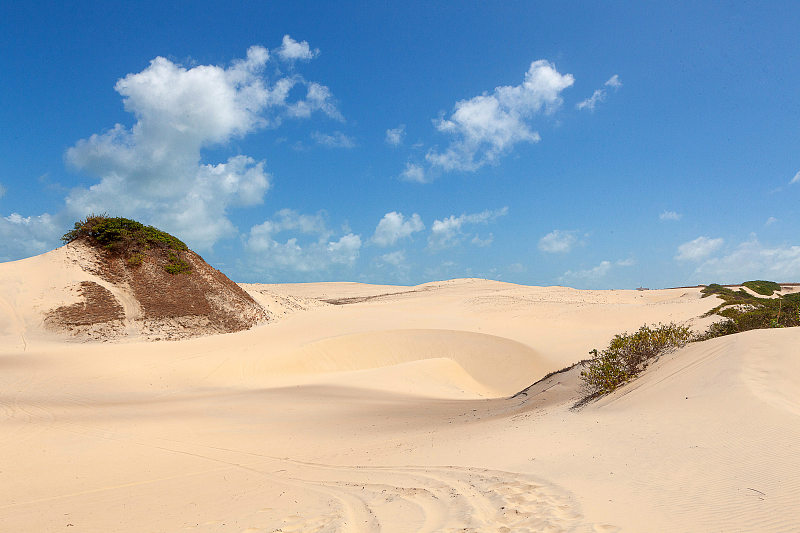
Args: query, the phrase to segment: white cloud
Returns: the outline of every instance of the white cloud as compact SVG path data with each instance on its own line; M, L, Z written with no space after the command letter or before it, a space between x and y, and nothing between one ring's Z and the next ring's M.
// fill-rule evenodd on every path
M286 106L286 114L291 117L296 118L308 118L315 112L319 111L331 118L340 121L344 121L344 118L338 110L333 100L333 95L328 87L314 82L308 82L307 87L306 98L292 103L285 103L288 96L288 90L285 95L281 95ZM291 88L299 78L291 78ZM290 80L288 77L283 79Z
M491 233L486 238L482 239L479 235L475 234L471 240L471 244L481 247L486 247L492 245L495 236Z
M427 183L428 181L425 170L421 166L408 162L404 170L401 174L401 179L408 181L420 183Z
M598 103L604 100L606 95L605 89L596 89L590 97L576 104L576 108L579 110L587 109L593 111Z
M265 163L240 154L216 165L201 162L201 151L267 126L277 126L285 117L306 117L316 110L335 118L340 117L327 87L304 80L298 75L278 79L271 83L263 71L271 56L264 47L254 46L247 50L246 58L233 61L230 66L198 65L189 69L158 56L143 71L125 76L116 83L115 89L123 98L125 109L137 118L131 129L119 124L109 130L80 141L66 151L66 159L74 167L99 178L100 182L88 188L74 190L66 199L67 210L73 218L92 212L101 212L138 218L180 235L194 247L208 249L220 238L236 234L236 229L226 215L231 207L260 204L270 186L270 176L265 170ZM290 101L289 91L298 84L307 86L305 99Z
M332 134L326 134L315 131L311 135L314 140L320 145L332 148L351 148L356 146L355 140L341 132L337 131Z
M396 128L386 130L385 142L392 146L398 146L403 143L403 140L405 136L405 126L406 125L402 124Z
M659 215L659 219L663 221L677 221L681 219L683 215L674 211L665 210Z
M577 236L575 231L560 230L556 229L544 236L539 240L538 247L540 250L548 253L565 253L570 251L577 242Z
M311 49L307 41L297 42L288 35L284 35L281 47L277 49L276 53L283 61L309 60L319 55L319 49Z
M569 270L564 273L559 279L562 281L573 279L590 280L596 280L602 278L611 270L612 264L610 261L605 260L596 266L589 269L575 271Z
M51 250L61 225L53 216L46 214L34 217L24 217L15 212L5 217L0 217L0 262L36 255Z
M336 241L328 243L327 249L331 262L342 264L352 265L358 257L362 243L359 235L348 233Z
M791 184L800 183L800 171L795 174L795 175L790 181L789 183Z
M379 222L371 241L377 245L384 247L393 245L399 240L410 236L416 232L422 231L425 227L419 215L415 213L410 217L407 220L402 213L394 212L388 212Z
M678 248L678 253L674 258L680 261L698 261L702 260L710 255L715 251L721 247L724 242L722 238L710 238L701 236L693 240L682 244Z
M627 267L635 264L634 259L618 260L614 263L607 260L602 261L597 265L588 269L574 271L570 270L566 271L563 275L559 277L559 282L582 281L586 281L590 282L600 280L605 277L615 267Z
M429 237L429 247L433 249L440 249L455 246L465 239L476 235L464 233L462 229L465 225L487 224L499 217L504 216L508 213L508 208L504 207L496 210L486 210L482 212L473 214L463 214L457 217L452 215L442 220L435 220L432 226L431 233Z
M562 104L561 92L573 84L573 76L569 74L563 75L558 72L553 64L545 60L532 61L521 85L496 87L491 94L485 93L467 100L462 100L456 103L452 114L447 118L443 117L434 122L440 132L450 135L453 139L448 147L442 152L432 149L427 152L426 159L431 166L446 171L474 171L483 166L494 162L520 142L536 143L540 140L539 134L531 129L529 119L541 111L552 112Z
M766 279L778 281L796 281L800 276L800 246L787 246L767 247L759 243L754 236L751 240L741 243L730 253L721 257L710 259L704 262L697 268L696 273L707 277L709 281L720 282L739 282L750 279Z
M398 267L404 264L406 258L404 250L398 250L380 256L380 261L386 264L389 264Z
M616 90L622 86L619 76L615 74L605 82L603 87L594 91L590 97L578 103L575 107L579 110L587 109L593 111L598 103L604 101L607 95L607 87L610 87Z
M617 74L614 74L612 77L607 80L604 84L606 86L612 87L616 89L622 86L622 84Z
M287 208L278 212L273 218L251 228L245 240L245 248L249 255L249 268L257 272L309 272L326 270L335 265L352 266L358 258L362 244L361 237L349 232L337 238L327 226L323 214L306 215ZM294 234L284 240L278 236L287 233Z
M771 215L766 221L765 224L765 226L770 226L774 224L779 220Z

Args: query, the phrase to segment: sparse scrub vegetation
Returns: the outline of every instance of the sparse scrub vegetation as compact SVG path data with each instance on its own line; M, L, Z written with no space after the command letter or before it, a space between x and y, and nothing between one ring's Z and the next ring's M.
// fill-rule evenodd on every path
M135 252L129 256L127 260L129 266L134 267L139 267L142 263L144 258L144 254L137 252Z
M781 288L780 284L774 282L761 280L756 280L754 281L748 281L743 283L743 287L744 286L750 289L758 294L766 296L771 296L775 292L779 292Z
M179 239L154 227L145 225L130 219L119 217L112 217L102 214L89 216L76 222L72 230L63 235L62 242L69 243L82 238L87 239L90 243L100 246L113 253L124 256L129 267L137 267L141 265L148 250L161 250L169 253L168 262L163 268L170 274L191 273L191 266L177 254L188 251L187 245Z
M704 333L693 335L689 327L673 323L649 327L645 325L632 334L625 333L614 336L606 350L590 350L591 359L583 362L584 370L580 373L588 394L579 404L612 391L634 378L661 354L689 343L756 329L800 326L800 293L779 296L775 299L755 296L742 289L734 290L715 283L702 288L702 297L717 295L724 302L702 316L717 315L725 319L711 325ZM781 290L781 286L774 282L759 280L742 283L759 295L770 296Z
M165 271L171 274L176 275L174 274L191 273L191 267L188 263L181 259L174 253L169 253L169 263L164 266Z
M800 326L800 292L775 298L763 298L752 295L743 290L734 291L716 284L712 284L701 290L703 297L715 295L722 299L723 303L708 312L704 316L719 315L727 320L713 324L705 333L698 336L696 340L704 340L720 336L742 332L754 329L760 329L774 327L787 327ZM780 290L780 285L774 282L762 281L750 281L742 284L755 292L769 296Z
M692 334L688 326L672 323L649 326L645 325L632 334L625 333L616 335L605 350L590 350L591 358L587 362L581 376L591 396L601 395L612 391L638 375L661 354L669 350L683 346L691 340Z
M73 229L62 237L63 242L68 243L82 237L86 237L113 251L127 252L131 249L148 248L155 247L181 251L189 250L186 244L177 238L152 226L146 226L136 221L120 217L109 217L105 215L90 215L86 219L76 222Z

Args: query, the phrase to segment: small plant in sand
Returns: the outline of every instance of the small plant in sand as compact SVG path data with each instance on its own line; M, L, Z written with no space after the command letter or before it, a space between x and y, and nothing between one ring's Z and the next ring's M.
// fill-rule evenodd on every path
M635 377L660 355L668 351L686 345L692 338L692 333L688 326L671 323L651 326L643 325L637 332L619 334L614 337L607 348L601 351L595 350L590 351L591 358L585 364L581 377L590 396L597 396L610 392Z
M185 261L181 259L174 253L170 252L169 255L169 263L164 266L165 271L173 275L177 274L190 273L191 271L191 266Z

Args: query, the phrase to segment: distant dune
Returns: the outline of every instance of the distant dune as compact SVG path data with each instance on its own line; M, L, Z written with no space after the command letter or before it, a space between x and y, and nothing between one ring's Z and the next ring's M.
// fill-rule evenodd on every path
M800 522L800 328L761 330L694 343L659 359L640 378L582 409L571 408L583 394L578 368L542 378L587 356L590 349L604 347L613 335L648 323L677 321L702 330L710 319L698 318L720 302L716 297L701 298L699 289L583 291L562 287L531 287L478 279L451 280L406 287L335 283L237 286L190 255L195 278L127 269L104 261L95 249L76 243L37 257L0 266L0 530L19 532L65 531L88 532L243 532L580 531L793 531Z

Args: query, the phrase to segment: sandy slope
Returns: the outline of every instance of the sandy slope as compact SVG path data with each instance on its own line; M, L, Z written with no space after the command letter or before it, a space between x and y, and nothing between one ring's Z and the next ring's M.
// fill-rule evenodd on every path
M648 322L693 319L716 304L693 289L650 291L578 291L561 287L537 288L480 280L458 280L413 287L380 287L352 284L244 285L278 320L246 332L173 342L97 344L67 343L40 333L27 294L44 273L24 270L0 264L0 333L0 531L231 531L235 532L388 531L791 531L800 521L800 329L760 331L695 344L660 360L643 378L579 412L568 410L578 395L577 373L558 374L509 399L545 374L585 356L589 348L603 346L613 334Z

